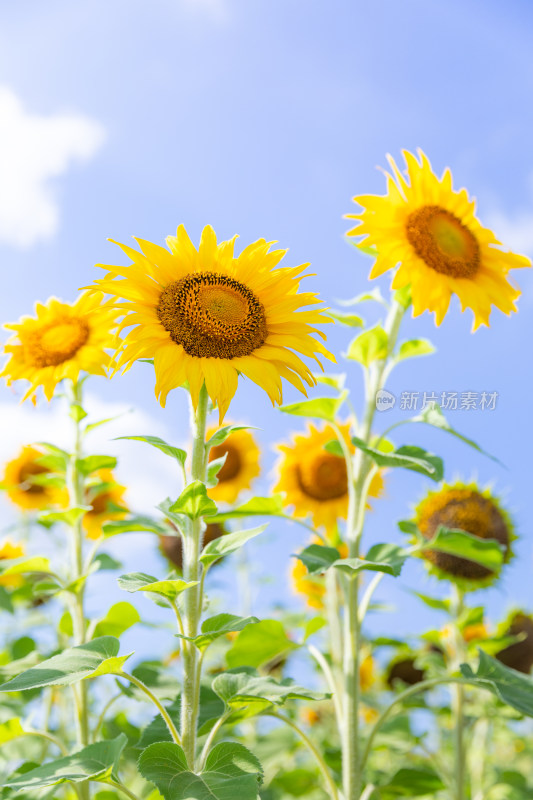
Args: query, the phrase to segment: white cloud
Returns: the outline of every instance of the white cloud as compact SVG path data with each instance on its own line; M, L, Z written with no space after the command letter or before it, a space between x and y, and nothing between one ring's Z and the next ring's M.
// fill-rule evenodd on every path
M89 434L86 441L86 452L96 454L109 454L118 457L117 480L127 486L127 501L133 512L154 513L155 506L167 496L177 497L181 489L179 468L176 463L159 451L142 442L128 441L114 441L116 437L132 435L155 435L167 440L169 435L162 424L143 411L137 409L133 410L124 403L107 403L89 394L84 402L84 406L90 413L88 421L117 417L111 422L101 426ZM0 440L0 472L5 462L17 456L21 445L42 441L47 441L69 450L71 443L71 421L67 414L65 405L60 402L34 407L28 403L21 405L10 402L0 402L0 417L2 421L2 436ZM4 524L8 516L14 520L16 513L5 497L0 499Z
M41 239L49 238L57 231L59 222L59 211L52 180L65 173L73 161L85 161L93 156L104 140L104 128L97 122L80 114L59 114L40 116L27 112L16 95L6 87L0 87L0 241L16 247L28 247Z

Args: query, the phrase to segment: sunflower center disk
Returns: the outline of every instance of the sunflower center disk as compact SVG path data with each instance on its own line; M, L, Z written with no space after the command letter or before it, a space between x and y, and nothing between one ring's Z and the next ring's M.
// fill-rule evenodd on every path
M348 486L345 460L332 454L324 453L297 466L297 472L298 480L301 490L311 498L321 501L333 500L346 495Z
M432 539L440 526L463 530L481 539L495 539L508 551L510 543L510 534L505 520L497 508L489 499L478 493L472 492L468 496L457 498L451 496L449 502L443 507L422 515L419 521L419 528L426 539ZM444 571L461 578L482 579L492 574L491 570L481 565L462 558L437 551L426 551L425 556Z
M33 332L26 343L26 355L29 362L34 366L39 368L58 365L72 358L81 347L86 343L89 336L89 326L84 320L74 319L66 319L54 323L38 331Z
M407 238L417 254L429 267L442 274L455 278L472 278L480 267L480 247L476 238L466 226L452 213L438 206L424 206L409 214L406 224Z
M168 285L161 294L157 309L157 313L162 325L169 333L173 341L181 345L188 354L195 357L205 357L229 359L248 355L263 344L267 335L266 317L263 306L254 294L246 285L227 276L209 272L198 272Z
M219 483L231 480L237 476L241 470L242 466L242 460L240 452L234 447L230 445L219 445L211 449L209 460L212 461L222 457L227 454L226 460L217 475Z
M32 462L22 466L19 473L19 488L25 492L34 495L43 494L45 491L45 487L33 481L33 476L42 475L49 471L43 466Z

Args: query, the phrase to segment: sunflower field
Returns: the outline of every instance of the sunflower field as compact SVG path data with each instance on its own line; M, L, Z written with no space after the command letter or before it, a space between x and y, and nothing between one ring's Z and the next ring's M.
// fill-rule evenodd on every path
M53 251L66 270L54 268L45 252L20 278L21 292L4 307L1 495L3 515L0 543L0 800L390 800L531 800L533 793L533 604L531 593L531 532L527 529L529 424L522 404L504 404L508 374L516 392L527 396L529 345L519 319L529 317L531 259L504 236L513 229L503 211L482 223L483 207L457 179L474 151L439 139L436 156L417 145L380 156L379 170L371 181L361 133L359 167L348 174L352 198L333 189L320 209L325 232L338 225L341 262L313 256L321 225L301 222L289 181L279 184L279 204L303 224L309 264L291 252L291 220L278 215L281 244L271 240L272 219L259 239L248 216L255 197L228 195L201 208L187 170L169 169L150 202L163 209L170 179L169 209L179 208L173 235L117 241L143 227L143 165L122 195L126 210L95 217L95 229L117 237L106 244L91 234L90 212L74 242ZM208 11L231 38L238 23L251 35L253 20L240 3L188 2L174 8L135 9L132 25L142 27L178 14L182 27L202 8L189 34L216 72L214 44L202 38ZM148 75L147 99L175 58L162 50ZM36 213L21 165L13 172L24 192L24 237ZM330 12L312 2L316 30L293 35L298 45L312 41ZM103 173L97 192L83 201L88 211L116 191ZM22 110L0 89L0 116L9 125ZM237 136L240 122L212 114L213 142L229 123ZM37 133L50 153L60 140L41 122ZM237 185L257 166L251 153L244 150ZM0 242L15 248L13 216L4 234L0 199ZM147 147L147 161L170 145L162 132ZM172 101L194 111L197 103L177 88ZM202 140L201 126L191 112L180 119ZM200 167L201 144L179 155ZM261 90L273 88L276 73L261 74ZM128 134L115 117L115 134L124 148ZM431 32L438 11L425 11L424 23ZM396 122L388 133L395 147L402 129ZM274 131L273 118L262 116L254 123ZM177 146L188 141L172 117ZM526 482L513 489L513 475L523 470ZM273 4L278 25L286 11ZM18 275L5 258L5 275ZM161 112L149 124L163 126ZM217 91L204 84L212 103Z

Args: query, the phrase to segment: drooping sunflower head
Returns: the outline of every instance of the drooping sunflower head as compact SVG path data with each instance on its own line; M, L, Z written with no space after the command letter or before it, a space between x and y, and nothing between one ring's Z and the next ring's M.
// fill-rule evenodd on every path
M117 364L127 370L138 358L153 358L156 376L155 394L164 407L169 391L188 382L195 408L203 382L222 419L236 390L239 375L244 375L264 389L274 404L282 401L282 378L286 379L305 394L304 382L311 387L317 382L300 356L312 357L320 364L319 355L335 360L314 335L325 336L314 326L328 321L314 293L297 293L306 265L290 268L276 268L286 251L270 249L270 243L260 240L246 247L238 257L234 256L234 239L219 243L211 226L204 227L198 251L193 245L184 227L179 225L176 237L167 237L169 250L137 238L142 253L119 244L133 263L127 267L102 265L109 272L104 279L96 281L102 291L125 301L119 306L126 314L121 327L133 329L124 337Z
M301 518L311 515L316 528L325 527L328 532L334 531L338 520L346 518L348 507L348 481L345 459L324 449L326 444L338 438L334 429L329 423L318 429L310 423L305 433L294 435L291 445L278 445L281 455L277 467L279 479L273 491L284 493L287 506L292 507L294 515ZM373 478L369 490L369 497L378 498L384 489L382 475L378 471ZM338 425L352 453L354 448L350 440L350 424Z
M43 510L54 507L67 505L68 497L65 488L59 488L51 481L47 482L45 478L51 478L51 470L40 462L45 456L44 452L33 446L27 445L22 448L18 456L5 465L3 483L8 497L15 505L24 510Z
M18 322L6 324L6 328L14 331L4 348L9 357L0 375L6 378L8 385L17 380L24 379L31 384L22 399L35 398L37 390L41 385L47 400L51 399L58 383L66 377L76 382L81 372L105 376L111 359L108 351L116 346L116 337L112 332L116 325L117 311L109 302L102 303L103 295L99 292L84 292L74 304L63 303L54 298L49 299L46 304L36 303L35 316L24 316Z
M12 560L20 558L25 555L25 549L23 543L13 543L9 540L5 539L0 545L0 562L8 560ZM18 588L23 585L24 579L22 575L18 574L6 575L0 576L0 586L13 589Z
M475 202L469 198L465 189L453 191L451 171L446 169L441 179L435 175L425 154L419 149L419 161L411 152L403 151L407 167L407 177L403 175L392 158L388 157L391 173L386 173L388 193L384 196L358 196L353 199L364 208L363 213L346 215L359 223L348 232L348 236L364 236L362 243L376 247L377 255L370 277L374 278L399 265L391 283L394 290L410 285L414 317L426 310L434 313L439 326L448 310L451 295L455 293L460 299L462 309L471 308L474 314L474 330L483 324L488 326L491 309L493 305L508 315L516 310L515 301L521 292L507 280L510 269L532 265L528 258L500 249L500 243L489 229L483 227L475 215Z
M495 657L503 664L525 674L529 674L533 666L533 617L520 610L511 614L502 627L502 634L508 636L514 636L519 637L519 640L496 653Z
M241 492L251 487L253 481L260 473L260 450L251 432L247 430L234 430L224 442L211 448L209 455L210 462L226 456L226 460L217 475L218 484L208 490L209 496L216 501L225 501L229 503L234 503ZM207 440L213 435L217 429L213 428L207 431Z
M101 469L96 472L93 480L86 490L85 504L92 508L88 510L81 521L88 539L98 539L102 534L102 526L109 521L122 519L126 516L128 509L124 501L126 487L117 483L111 470L107 469Z
M511 543L515 537L512 523L508 514L489 490L481 490L474 484L457 483L453 485L444 485L440 490L429 493L416 508L416 525L425 539L431 540L441 526L451 529L459 529L483 540L495 540L503 547L505 563L512 556ZM490 584L498 577L497 573L482 565L458 556L434 550L426 550L422 555L433 567L432 571L440 578L452 579L466 590L472 590Z
M177 528L175 528L177 535L164 535L159 537L159 547L162 554L172 567L176 568L181 573L183 569L183 552L181 536L177 534ZM203 536L203 544L204 546L226 534L227 530L221 524L215 523L207 524ZM212 565L216 566L224 560L220 559Z
M397 655L389 664L386 673L386 682L391 689L397 688L397 684L405 684L411 686L421 682L425 677L425 670L416 665L416 654L409 654L403 653Z

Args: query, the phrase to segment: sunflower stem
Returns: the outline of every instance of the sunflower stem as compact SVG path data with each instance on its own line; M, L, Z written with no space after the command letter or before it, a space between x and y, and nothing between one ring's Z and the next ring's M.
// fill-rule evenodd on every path
M454 684L452 698L452 708L454 727L454 748L456 789L455 800L466 800L466 749L464 736L465 722L465 688L460 684ZM452 590L453 626L455 655L453 668L458 669L465 656L464 638L459 627L459 620L464 608L464 593L455 585Z
M343 790L345 800L359 800L362 788L362 765L359 728L360 684L359 678L360 654L359 575L352 578L344 578L346 595L344 613L343 668L344 679L341 705L344 710L344 722L341 732ZM343 436L338 437L344 453L347 471L349 498L347 521L347 540L350 558L359 558L361 537L363 532L367 497L370 484L371 460L359 449L353 458ZM394 300L389 311L385 325L388 341L386 356L373 364L365 372L366 401L364 413L358 435L367 444L371 444L373 423L376 410L376 394L383 386L387 369L395 348L401 323L406 309Z
M203 582L201 576L202 567L199 560L202 544L203 522L199 517L191 523L183 534L183 575L185 582L200 581L197 585L187 590L184 595L184 603L183 626L187 637L194 638L197 634L203 603ZM183 686L181 708L181 724L182 744L189 767L194 770L195 765L200 674L198 650L193 643L184 640L183 649ZM204 383L199 393L198 406L190 412L193 437L191 472L191 481L199 480L205 483L207 462L206 431L208 396Z
M82 450L82 434L79 417L76 412L82 405L82 382L72 382L70 410L74 423L74 447L67 468L67 485L70 507L78 507L84 504L84 478L79 469L79 462L83 455ZM86 640L87 625L84 608L85 583L81 580L72 598L71 610L74 644L79 645L84 644ZM71 561L71 580L76 581L84 575L83 553L83 546L84 536L80 517L70 529ZM89 744L89 712L88 707L87 682L81 681L77 686L78 746L83 747ZM84 782L79 785L81 800L87 800L90 796L90 782Z

